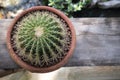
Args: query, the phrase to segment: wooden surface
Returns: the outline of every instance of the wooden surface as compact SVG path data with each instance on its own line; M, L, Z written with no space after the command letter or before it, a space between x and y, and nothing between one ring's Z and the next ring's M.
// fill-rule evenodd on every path
M49 74L48 72L48 75L44 74L35 74L36 77L40 76L38 77L47 76L51 76L47 79L45 80L120 80L120 67L118 66L95 66L91 67L89 66L85 66L83 67L65 67L58 70L54 72ZM43 80L45 79L41 79L39 80ZM32 79L35 80L37 79Z
M0 80L120 80L120 67L118 66L95 66L91 67L89 66L86 66L82 67L63 67L58 70L48 73L41 74L40 72L40 74L36 73L31 73L26 71L22 71L12 74L8 76L2 77L0 77Z
M73 55L69 61L65 66L100 66L113 66L120 65L120 18L77 18L79 19L76 18L72 19L71 19L75 28L76 32L77 42L75 50ZM12 20L8 19L10 20L6 19L8 20L0 20L0 69L8 69L19 68L19 66L15 63L14 62L10 57L7 50L5 41L7 29L9 26Z

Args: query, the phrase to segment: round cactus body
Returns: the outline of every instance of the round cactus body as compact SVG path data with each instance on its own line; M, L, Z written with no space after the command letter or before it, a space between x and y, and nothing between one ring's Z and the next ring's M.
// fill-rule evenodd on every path
M60 62L66 55L70 48L71 40L71 32L68 26L64 20L60 17L54 13L46 10L40 10L38 11L33 11L29 13L26 14L18 20L14 26L14 27L11 33L11 43L13 47L13 49L18 56L21 57L22 60L28 64L35 67L41 67L41 68L45 67L49 67L54 65Z
M24 11L19 15L15 18L11 24L10 28L8 29L7 36L7 46L10 54L13 60L19 65L23 68L28 70L32 72L38 72L43 73L52 71L57 69L64 65L66 63L73 53L75 47L76 39L75 35L75 31L71 22L63 13L53 8L45 6L36 6Z

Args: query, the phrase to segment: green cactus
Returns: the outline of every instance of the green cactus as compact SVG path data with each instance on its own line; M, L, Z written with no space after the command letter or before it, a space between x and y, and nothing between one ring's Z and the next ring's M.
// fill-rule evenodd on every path
M35 67L48 67L56 64L60 62L66 55L70 48L71 40L71 32L66 22L60 17L54 13L53 13L49 11L39 10L41 11L34 11L26 14L18 20L18 21L14 26L13 30L12 31L11 39L11 43L16 54L25 62Z

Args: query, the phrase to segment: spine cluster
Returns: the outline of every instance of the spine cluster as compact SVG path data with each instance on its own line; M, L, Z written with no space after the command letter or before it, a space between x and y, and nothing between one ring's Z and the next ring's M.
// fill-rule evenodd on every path
M27 14L22 17L16 24L13 30L12 35L11 41L12 41L13 48L18 56L20 56L22 60L31 65L38 67L48 67L52 65L56 64L63 59L66 54L69 50L71 42L71 32L65 21L59 17L55 14L51 12L47 11L34 11L32 12Z

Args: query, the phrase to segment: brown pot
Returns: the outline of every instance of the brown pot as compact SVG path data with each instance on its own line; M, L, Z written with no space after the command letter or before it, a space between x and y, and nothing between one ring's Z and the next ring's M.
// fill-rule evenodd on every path
M57 69L64 65L68 60L71 56L75 47L76 39L75 35L75 31L71 22L68 18L67 16L66 16L61 12L53 8L44 6L35 6L37 7L33 7L27 10L26 10L16 17L12 23L9 29L8 28L7 37L7 46L9 50L9 52L13 60L22 67L32 72L38 72L43 73L52 71ZM69 37L70 39L71 40L69 45L67 46L69 46L69 50L65 52L67 53L64 54L63 52L64 56L62 54L61 56L63 57L57 58L61 60L52 61L52 57L51 59L50 57L51 61L49 59L48 61L48 65L46 61L42 67L40 66L42 65L38 65L39 64L41 63L39 61L37 65L36 67L35 63L35 59L34 58L33 60L33 64L32 61L29 65L29 61L26 60L29 59L28 56L22 56L21 58L21 54L23 53L19 52L23 50L20 47L20 50L16 50L19 49L18 46L15 45L19 45L17 44L19 43L15 42L16 39L17 42L17 38L16 36L15 41L14 38L12 36L16 35L18 33L14 33L15 31L15 29L17 29L16 25L18 25L18 22L23 19L20 18L22 18L27 14L35 11L47 11L51 12L56 15L62 20L65 20L63 21L65 25L66 24L69 29L71 34L70 33L71 37ZM37 33L39 37L40 32L39 34L40 31ZM14 47L13 46L13 45L16 46L16 48ZM29 55L26 53L25 53L25 55ZM39 58L40 60L44 58L40 58ZM35 58L37 56L33 57ZM41 64L43 64L42 61ZM36 46L35 48L37 48ZM61 49L63 49L62 47ZM25 52L27 51L23 51ZM56 54L58 54L57 52ZM40 55L38 56L40 57Z

